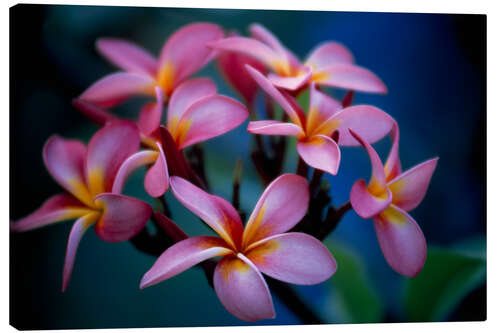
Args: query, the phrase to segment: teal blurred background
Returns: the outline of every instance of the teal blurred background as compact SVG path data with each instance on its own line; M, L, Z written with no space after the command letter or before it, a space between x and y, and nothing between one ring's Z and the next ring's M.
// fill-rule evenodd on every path
M358 64L374 71L389 87L388 95L356 94L354 104L372 104L388 112L399 122L401 133L400 154L404 170L435 155L441 157L425 200L411 214L422 228L429 246L428 260L421 274L411 281L393 272L386 263L378 246L371 221L361 219L351 210L327 241L339 264L339 269L332 279L319 285L294 288L326 323L467 320L484 320L486 316L486 125L486 15L410 14L200 9L25 5L11 7L10 164L10 217L15 220L33 211L48 197L61 191L43 166L41 152L44 142L52 133L88 141L97 128L71 106L71 101L92 83L115 69L95 52L94 41L103 36L128 38L157 55L167 36L183 25L198 21L209 21L246 35L249 23L259 22L276 34L284 44L303 59L316 44L326 40L336 40L346 45L353 53ZM10 322L18 329L30 329L250 325L238 320L225 311L199 269L191 269L161 284L142 290L138 289L140 278L153 264L154 258L139 252L129 243L112 244L101 241L93 232L88 232L81 242L69 287L64 294L60 290L66 240L72 224L68 222L10 236ZM214 193L229 199L231 193L232 171L237 158L243 158L242 207L250 212L263 190L249 156L251 140L244 124L235 130L205 143L208 177ZM334 203L338 205L348 200L349 190L355 180L369 177L370 167L366 154L359 147L342 150L342 162L338 176L328 176ZM168 193L167 198L176 221L191 235L208 234L208 229ZM300 324L300 320L274 297L277 319L260 321L257 325ZM195 76L211 76L221 93L240 98L221 77L213 63ZM127 183L126 193L148 200L142 186L143 172L139 172ZM137 97L117 108L116 112L125 117L134 117L145 100ZM297 156L290 144L285 171L294 173ZM390 146L389 139L374 145L385 156ZM342 96L343 91L331 91L335 96Z

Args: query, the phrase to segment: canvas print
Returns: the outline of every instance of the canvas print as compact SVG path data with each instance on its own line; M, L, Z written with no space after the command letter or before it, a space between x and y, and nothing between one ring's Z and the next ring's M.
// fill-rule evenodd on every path
M447 321L481 321L486 319L486 15L481 15L84 6L58 5L18 5L10 8L10 324L18 329L58 329L201 326L286 325Z

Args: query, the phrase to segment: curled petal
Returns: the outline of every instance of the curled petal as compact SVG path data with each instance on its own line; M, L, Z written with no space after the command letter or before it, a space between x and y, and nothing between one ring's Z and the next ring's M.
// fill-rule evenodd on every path
M389 182L401 173L402 171L401 163L399 157L399 128L398 124L395 120L390 134L392 142L392 146L385 164L384 169L386 176L387 182Z
M316 70L321 70L326 67L336 64L354 64L354 58L351 52L343 45L339 43L335 42L324 42L315 48L308 57L305 64L312 67Z
M329 137L322 135L316 135L305 141L299 141L297 144L297 150L300 156L306 163L314 168L336 175L340 164L340 150L336 142Z
M304 135L302 128L294 124L271 120L264 120L262 121L253 121L249 123L247 128L248 132L255 134L275 135L279 135L296 136Z
M285 111L290 118L296 125L301 126L305 123L305 116L302 110L297 110L289 101L265 76L255 69L248 65L246 67L248 71L253 78L265 92L279 104Z
M171 190L175 197L187 208L199 217L224 239L228 244L234 248L238 248L243 231L243 227L238 214L231 205L221 205L220 201L214 198L214 196L209 194L182 178L173 175L170 179ZM227 210L233 210L229 215Z
M239 254L237 258L233 256L224 258L217 264L214 275L214 289L219 299L227 311L241 320L250 321L256 321L275 317L274 307L268 287L262 275L250 260Z
M119 72L104 77L96 82L81 94L79 98L85 101L90 102L102 107L112 107L122 102L133 95L149 95L153 94L154 80L147 76L139 74Z
M161 144L157 143L159 151L158 156L155 162L151 168L147 171L144 182L146 191L150 196L155 197L159 197L163 195L168 189L169 183L169 174L167 162L165 155L162 148Z
M292 233L280 234L263 239L257 243L252 244L252 249L245 254L255 265L261 272L276 279L290 283L305 285L310 285L320 283L331 277L335 272L337 268L337 264L334 258L327 248L317 239L309 235L302 233L290 232Z
M150 53L139 46L131 42L125 40L112 38L99 38L96 45L98 51L111 62L125 71L142 74L153 76L155 75L157 65L156 60Z
M81 239L86 230L95 223L95 222L99 217L100 213L96 212L92 212L78 219L74 224L70 232L69 238L68 240L65 259L63 271L63 276L62 291L65 291L69 282L72 271L73 270L74 262L78 246Z
M316 85L312 82L310 89L310 101L306 127L307 133L312 134L323 134L330 137L331 135L338 125L338 123L324 123L336 114L342 109L342 105L338 101L316 89Z
M67 140L57 136L53 136L47 140L43 150L43 156L44 162L50 174L59 184L82 202L89 206L93 206L93 198L89 193L85 177L85 159L87 152L87 148L82 142L75 140Z
M87 179L91 192L94 196L101 193L107 192L111 192L115 177L121 165L127 158L138 150L140 143L139 133L135 124L129 121L117 121L109 124L99 130L91 139L88 144L87 163Z
M274 34L273 34L263 26L256 23L250 25L249 29L252 36L257 39L271 47L277 54L279 54L282 59L287 59L288 55L288 51L286 49Z
M248 111L244 105L233 99L225 96L217 95L213 95L202 99L195 103L185 112L180 120L176 131L174 137L179 148L182 149L193 144L212 138L225 133L233 129L242 123L248 116Z
M144 106L141 110L139 115L138 124L137 124L141 132L147 135L150 135L160 126L163 108L164 102L164 94L162 89L157 86L155 90L157 101L153 103L149 103Z
M112 189L112 193L119 194L123 191L123 188L127 179L134 171L143 166L150 164L155 163L158 157L158 152L151 150L144 150L134 154L130 156L122 163L118 172L115 178Z
M319 84L366 92L377 93L387 93L387 88L383 82L372 72L364 68L350 64L336 64L323 69L316 77L316 82Z
M159 73L162 73L164 67L172 66L174 70L174 81L178 82L197 71L201 68L213 58L214 54L213 50L207 47L207 43L215 41L223 38L224 34L223 30L218 26L214 24L202 23L194 23L183 27L175 32L166 42L161 52L159 62Z
M367 105L358 105L345 108L325 121L321 128L318 128L317 131L329 135L330 130L332 134L335 129L339 131L339 146L355 146L360 144L349 132L349 128L353 130L360 135L369 143L375 142L381 139L390 132L395 122L393 118L379 108Z
M150 205L140 200L130 197L122 195L109 193L104 193L97 196L95 202L103 208L103 212L101 217L97 223L95 230L97 235L103 240L111 242L119 242L128 240L139 232L145 225L152 213L152 209Z
M108 122L118 120L118 117L117 117L106 110L92 103L87 102L78 98L74 98L72 102L73 106L78 110L85 116L92 121L101 126L105 125Z
M392 205L374 219L375 230L377 235L378 241L384 256L390 266L397 272L408 277L415 277L420 271L425 263L427 251L425 238L420 228L413 218L404 211L396 206Z
M307 181L305 178L292 174L284 174L275 179L265 190L256 205L249 219L244 231L243 242L244 247L248 246L257 241L270 236L288 231L295 226L306 213L309 202L309 190Z
M77 218L92 212L88 207L84 205L78 200L70 194L59 194L54 196L53 196L44 202L36 211L25 217L11 223L11 231L20 232L35 229L50 224L70 219Z
M384 188L381 192L376 195L372 194L366 185L365 181L362 179L354 183L350 193L350 201L355 212L360 216L365 219L370 218L380 213L384 210L391 204L392 198L392 193L388 188Z
M424 162L406 171L395 178L387 185L392 192L393 198L393 204L406 211L411 211L419 205L425 196L433 174L437 164L438 158L435 158Z
M179 120L191 105L205 97L211 96L216 94L217 88L211 79L205 78L197 78L188 80L179 85L174 91L169 101L167 117L167 127L170 132L175 133Z
M312 69L309 67L304 67L303 73L296 76L282 76L271 73L268 76L269 81L274 85L281 88L294 91L300 88L309 82L312 75Z
M218 256L223 256L231 253L232 251L228 249L226 243L221 239L217 237L207 236L199 236L186 239L178 242L169 248L159 257L151 268L146 272L141 281L140 286L141 289L151 286L177 275L199 263L208 259Z

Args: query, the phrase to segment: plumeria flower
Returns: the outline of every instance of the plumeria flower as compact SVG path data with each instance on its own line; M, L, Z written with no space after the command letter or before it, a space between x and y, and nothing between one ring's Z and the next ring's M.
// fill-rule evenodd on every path
M140 287L145 288L170 278L207 259L219 256L223 257L216 266L213 278L215 292L223 305L231 314L245 321L254 321L275 317L273 302L267 285L261 273L289 283L309 285L325 281L336 271L337 265L335 259L323 244L313 237L303 233L284 233L296 225L306 213L308 207L309 193L307 181L302 177L286 173L273 181L263 193L244 228L237 212L231 204L222 198L206 193L182 178L173 176L171 180L172 192L181 203L208 224L220 237L208 236L192 237L177 243L163 253L148 272L143 276Z
M175 89L168 103L168 108L166 126L159 129L162 112L162 92L158 93L158 100L151 112L141 112L138 125L145 137L143 141L149 142L150 149L143 150L132 155L125 161L119 171L113 189L113 193L120 193L128 176L135 170L144 165L153 164L151 168L147 171L144 183L147 193L154 197L159 197L167 191L169 184L169 168L174 166L177 171L188 168L181 152L184 148L223 134L233 129L242 123L248 116L248 112L245 106L232 98L217 94L216 85L208 78L199 78L185 81ZM188 177L187 172L179 174Z
M151 54L139 46L125 40L112 38L102 38L97 41L97 50L111 62L124 71L108 75L96 82L81 95L80 99L90 102L102 107L111 107L120 103L133 95L140 95L155 96L155 86L160 87L166 96L170 96L174 89L185 79L200 69L214 57L215 53L206 46L207 42L218 40L224 36L223 30L217 25L204 23L196 23L185 26L174 33L165 43L161 51L159 59L155 59Z
M351 204L356 213L365 219L373 218L376 234L384 256L389 265L397 272L408 277L414 277L419 273L425 263L427 251L425 238L420 228L416 222L408 213L419 205L426 193L433 173L436 167L438 158L434 158L424 162L406 171L401 173L397 148L399 137L398 132L394 139L395 143L384 166L376 152L362 136L351 129L351 133L367 151L372 165L372 175L368 186L362 178L353 185L350 195Z
M87 147L81 141L64 139L58 136L51 137L44 146L43 153L44 162L51 175L68 193L55 195L49 199L37 210L31 214L11 224L11 230L16 231L26 231L69 219L77 219L70 232L67 246L63 272L63 281L62 290L65 290L69 281L78 245L82 236L89 227L95 224L95 232L101 239L111 242L127 241L143 228L151 215L152 209L146 202L130 197L110 193L113 182L120 165L126 158L138 150L139 146L139 136L136 126L129 122L122 121L109 124L98 131L91 139Z
M387 89L384 83L372 72L354 64L354 58L347 48L336 42L325 42L314 49L303 64L288 49L283 46L276 36L259 24L251 24L250 31L253 38L239 37L230 37L211 42L207 45L217 50L238 52L252 57L265 64L273 73L269 74L268 78L276 86L285 89L295 91L310 82L315 82L319 85L323 85L366 92L379 93L386 93Z
M386 135L392 128L394 121L389 115L376 107L365 105L352 106L342 109L342 105L337 101L316 89L314 83L311 84L310 93L310 103L307 116L293 98L285 92L280 91L262 74L248 65L247 70L264 91L280 105L291 119L292 123L286 123L274 120L254 121L249 123L248 131L255 134L276 135L285 135L297 137L297 150L299 155L308 165L332 174L336 175L340 164L340 151L338 145L345 146L359 145L357 141L349 134L348 128L353 128L364 134L369 142L377 141ZM340 132L338 144L330 137L336 131Z

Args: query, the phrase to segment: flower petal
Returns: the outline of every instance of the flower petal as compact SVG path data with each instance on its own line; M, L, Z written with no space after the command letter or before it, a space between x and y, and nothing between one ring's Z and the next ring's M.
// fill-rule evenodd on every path
M78 219L74 224L70 232L68 240L65 259L63 271L63 278L62 289L63 293L66 290L73 268L77 249L80 241L83 235L88 228L93 225L95 221L99 218L100 212L93 212Z
M35 211L29 215L16 221L11 223L11 231L20 232L35 229L50 224L70 219L78 218L93 211L90 210L78 200L70 194L59 194L53 196L47 200Z
M99 38L96 45L98 51L111 62L125 71L153 76L155 75L157 66L156 59L147 51L141 47L131 42L125 40L113 38Z
M194 23L183 27L170 36L163 47L160 55L159 64L159 74L166 67L172 66L174 70L174 82L178 82L197 71L212 59L215 55L212 49L208 48L206 44L223 38L224 34L223 30L218 26L214 24L202 23Z
M224 51L228 51L241 53L251 57L265 64L269 67L274 69L277 63L281 62L280 55L267 45L255 39L243 37L229 37L207 44L211 47L217 50Z
M131 174L136 170L142 166L155 163L158 157L159 152L151 150L144 150L136 153L130 156L122 163L118 172L114 180L112 189L112 193L121 194L126 181Z
M326 67L336 64L354 64L354 58L351 52L343 45L337 42L333 42L329 41L321 44L312 50L305 63L305 64L314 68L314 70L321 70Z
M354 210L357 214L363 218L367 219L375 216L380 213L384 210L391 204L392 198L392 193L388 188L384 188L381 192L376 195L372 194L366 185L365 180L361 179L354 183L350 193L350 201Z
M391 181L388 185L389 189L392 191L393 199L393 204L406 211L411 211L419 205L425 196L432 176L437 165L438 157L424 162L406 171Z
M240 244L243 227L237 212L227 213L228 207L223 205L210 194L209 194L182 178L173 175L170 179L171 190L174 195L182 204L205 222L227 242L232 248L237 248ZM230 207L234 210L232 206Z
M147 193L152 197L159 197L163 195L168 189L169 183L169 174L167 162L164 152L160 143L157 143L159 153L156 161L151 168L147 171L144 182Z
M425 237L417 223L403 210L391 204L387 209L374 219L375 230L377 235L378 241L384 256L390 266L397 272L408 277L415 277L420 271L425 263L427 252Z
M276 53L280 55L281 59L285 60L288 56L287 57L288 52L287 50L278 39L278 38L262 25L256 23L252 23L249 28L251 34L253 38L257 39L271 47Z
M102 107L112 107L122 102L133 95L149 95L153 94L154 80L148 76L132 73L118 72L104 77L93 84L78 97L85 101L90 102Z
M152 213L152 207L143 201L130 197L122 195L109 193L104 193L97 196L95 201L103 207L103 212L101 217L97 223L95 228L96 234L102 239L111 242L119 242L128 240L138 233L145 225Z
M298 136L304 134L302 128L294 124L290 123L286 123L278 121L272 120L264 120L262 121L253 121L249 123L247 128L248 132L255 134L276 135Z
M241 254L237 257L225 257L217 264L214 275L214 289L219 299L227 311L241 320L250 321L256 321L275 317L274 307L268 287L263 277L254 264Z
M227 248L227 244L220 238L211 236L199 236L186 239L176 243L170 247L160 256L149 270L145 274L142 278L140 284L141 289L154 285L181 273L186 270L201 262L214 257L227 255L233 252Z
M392 142L392 146L384 166L384 170L386 175L387 182L389 182L401 173L402 171L401 163L399 157L399 127L396 121L394 121L393 127L390 133L391 138Z
M294 91L300 88L309 82L312 75L312 69L309 67L305 67L302 73L296 76L282 76L271 73L268 76L269 81L274 85L281 88Z
M366 92L379 93L387 93L387 88L383 82L372 72L364 68L350 64L336 64L323 69L316 77L317 78L316 82L319 84Z
M309 111L308 111L306 128L308 134L323 134L329 137L337 127L337 123L331 124L335 126L335 128L327 129L320 129L329 125L324 123L342 109L342 105L338 101L316 89L316 86L313 82L310 87L310 96Z
M179 85L174 91L169 101L167 117L167 127L170 132L174 133L178 125L178 123L183 114L187 111L190 106L204 97L215 95L218 90L212 80L207 78L197 78L188 80Z
M328 279L334 274L337 269L337 264L334 258L327 248L317 239L309 235L302 233L290 232L292 233L281 234L275 235L264 239L252 245L252 249L245 254L255 265L261 272L276 279L290 283L305 285L310 285L320 283Z
M174 137L180 150L193 144L221 135L233 129L241 124L248 116L248 111L244 105L234 99L220 95L213 95L202 99L191 105L181 118Z
M296 110L283 94L276 88L274 86L265 76L255 69L248 65L246 65L248 72L264 91L280 105L295 124L301 126L305 123L305 116L301 110Z
M157 98L156 102L147 104L141 109L137 125L141 132L146 135L151 135L160 125L163 111L164 99L165 97L162 89L159 86L155 87L156 98Z
M270 236L288 231L296 225L303 217L307 210L309 202L309 190L307 180L300 176L292 174L284 174L275 179L265 190L256 205L249 219L244 231L243 238L243 246L245 247L257 241Z
M57 136L53 136L47 140L43 150L43 157L45 165L50 174L59 184L82 202L89 206L93 206L93 197L90 195L85 178L85 159L87 152L87 148L82 142L75 140L67 140Z
M108 121L109 122L117 120L119 118L112 114L108 111L92 103L82 100L78 98L74 98L72 102L73 106L85 116L90 120L101 126L105 125Z
M329 173L333 175L337 174L340 163L340 150L336 142L329 137L322 135L316 135L305 141L301 141L297 142L297 150L299 155L306 163L312 167Z
M327 135L335 130L339 130L339 146L356 146L360 144L349 132L349 128L353 130L360 135L369 143L375 142L381 139L390 132L395 122L393 118L379 108L367 105L358 105L345 108L328 119L324 123L317 131Z
M140 137L136 125L129 121L117 121L109 124L97 131L88 143L87 164L87 181L91 192L94 196L98 194L111 191L115 177L121 165L127 158L138 150L140 143Z

